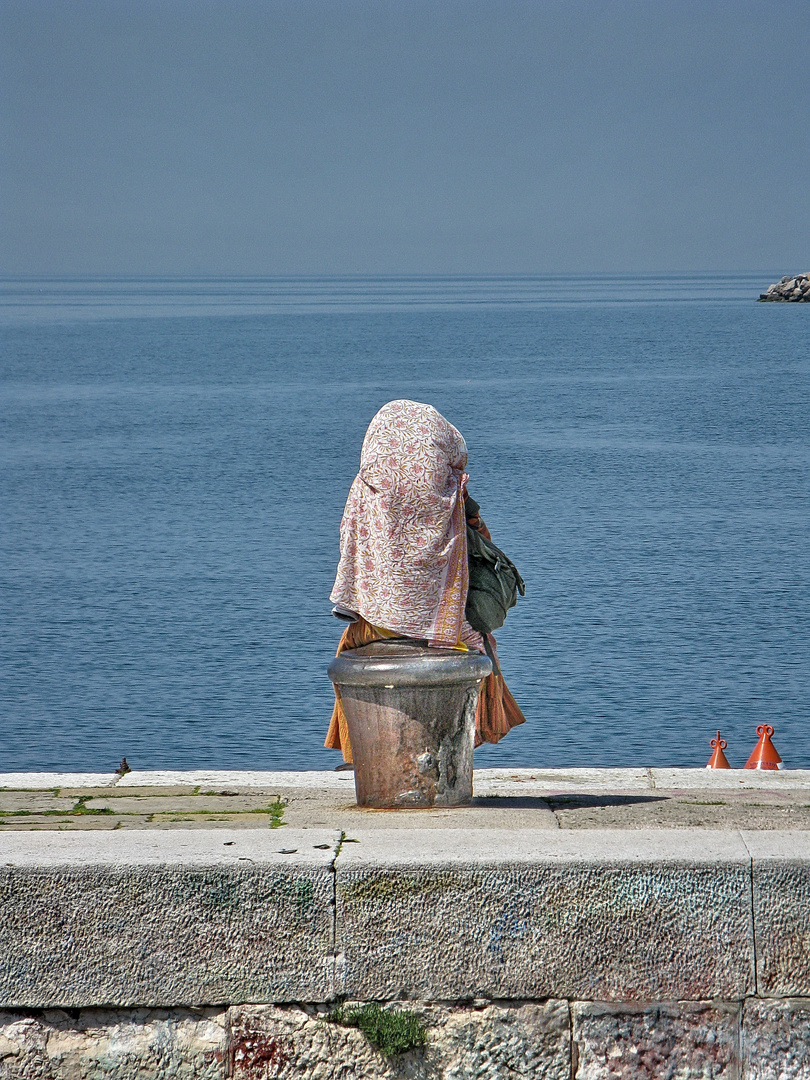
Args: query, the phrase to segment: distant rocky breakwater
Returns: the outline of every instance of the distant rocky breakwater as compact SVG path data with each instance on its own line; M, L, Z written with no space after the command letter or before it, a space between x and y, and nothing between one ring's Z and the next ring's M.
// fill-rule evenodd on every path
M765 293L760 294L759 301L791 302L810 302L810 272L797 275L783 277L780 281L769 286Z

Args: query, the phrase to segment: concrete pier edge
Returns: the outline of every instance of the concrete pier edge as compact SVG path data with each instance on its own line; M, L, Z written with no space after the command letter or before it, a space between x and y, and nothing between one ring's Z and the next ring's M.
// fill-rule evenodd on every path
M539 791L603 790L619 792L679 789L782 790L810 790L810 769L782 769L774 772L742 769L714 770L695 768L665 768L653 767L619 768L576 767L560 769L530 768L487 768L474 770L475 795L511 789L516 793L527 790L513 785L528 785ZM280 787L344 789L354 781L351 772L337 772L329 770L136 770L119 777L116 773L26 772L0 772L0 790L51 790L57 788L130 788L187 785L232 785L243 789Z
M792 829L521 829L421 828L415 811L407 828L288 828L0 832L0 1078L74 1076L114 1076L145 1075L337 1077L341 1054L354 1056L357 1076L404 1076L356 1031L326 1023L326 1009L337 998L405 1005L418 1011L432 1033L420 1076L473 1075L478 1044L541 1076L608 1077L607 1059L644 1078L643 1047L654 1045L661 1061L692 1061L684 1076L810 1077L810 831ZM810 795L810 770L766 774L696 770L505 770L477 771L478 794L525 792L777 789ZM0 789L41 791L192 784L258 789L324 787L351 793L348 774L199 772L130 773L125 778L46 774L0 774ZM274 1065L267 1056L271 1043L280 1055Z

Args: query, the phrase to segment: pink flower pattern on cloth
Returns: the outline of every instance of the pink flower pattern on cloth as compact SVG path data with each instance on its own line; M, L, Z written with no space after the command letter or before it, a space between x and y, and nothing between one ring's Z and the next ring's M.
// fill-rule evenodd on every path
M461 433L431 406L407 400L395 400L383 406L371 421L363 442L359 472L350 489L340 528L340 559L331 601L362 615L369 623L405 636L428 640L434 645L454 646L460 641L482 649L482 640L464 620L468 581L466 526L462 491L466 478L467 449Z

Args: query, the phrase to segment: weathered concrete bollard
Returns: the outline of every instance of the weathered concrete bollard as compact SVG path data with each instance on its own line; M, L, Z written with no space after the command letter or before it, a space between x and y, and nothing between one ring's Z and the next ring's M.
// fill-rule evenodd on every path
M489 658L477 653L431 648L420 642L397 641L376 643L342 653L331 662L327 673L340 692L347 720L354 761L357 805L381 808L416 808L465 805L471 801L475 713L481 682L493 670Z

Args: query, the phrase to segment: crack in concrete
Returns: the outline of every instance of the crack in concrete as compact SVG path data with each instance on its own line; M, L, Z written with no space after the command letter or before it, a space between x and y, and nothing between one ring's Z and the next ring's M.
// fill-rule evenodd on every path
M574 1027L573 1004L572 999L567 999L569 1027L569 1050L570 1076L571 1080L576 1080L576 1075L578 1071L578 1046L574 1039Z
M753 965L754 987L754 992L755 996L759 996L758 981L758 967L757 944L755 907L754 886L754 873L753 858L751 858L750 867L751 901L752 939Z
M337 869L336 864L346 838L346 832L341 830L329 867L332 878L332 934L331 969L329 973L330 993L330 1000L335 1000L338 993L337 988L338 972L337 937L338 933L337 920Z
M751 907L751 933L753 960L754 996L759 996L758 983L758 967L756 923L755 901L754 890L755 886L754 879L754 861L752 853L741 830L737 830L741 840L749 856L749 872Z

